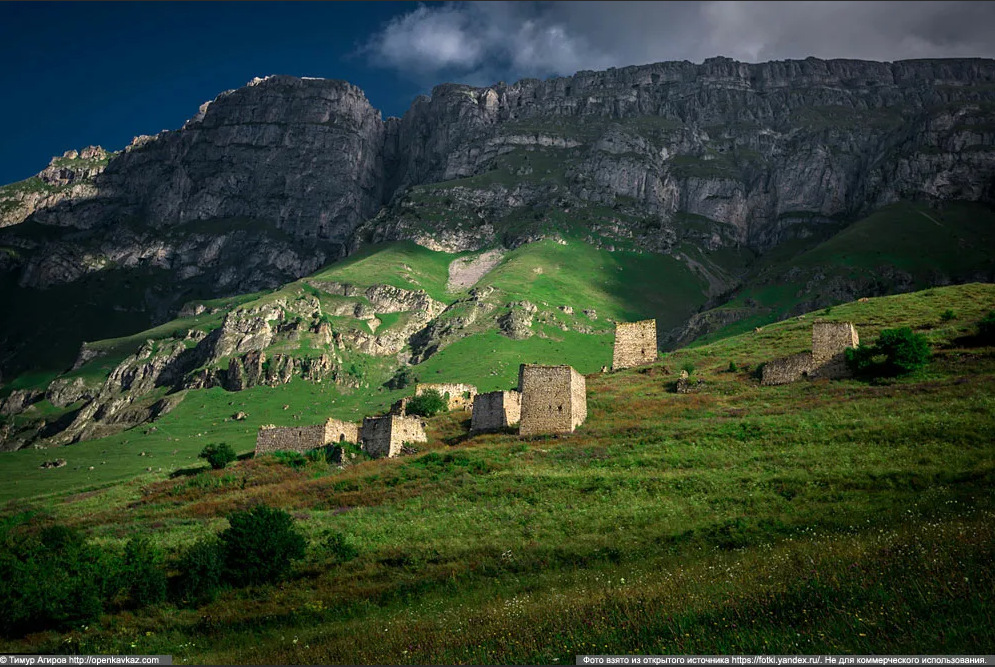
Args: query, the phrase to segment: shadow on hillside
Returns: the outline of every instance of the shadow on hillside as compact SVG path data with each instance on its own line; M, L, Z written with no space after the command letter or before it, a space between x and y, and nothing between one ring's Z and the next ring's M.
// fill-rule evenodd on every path
M194 476L205 471L210 470L210 466L200 466L196 467L178 469L169 474L169 478L172 479Z

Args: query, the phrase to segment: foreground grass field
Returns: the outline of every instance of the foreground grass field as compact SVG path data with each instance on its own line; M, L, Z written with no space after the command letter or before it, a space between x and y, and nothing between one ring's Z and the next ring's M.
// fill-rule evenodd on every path
M571 436L521 440L512 433L465 437L468 413L453 413L430 421L430 442L415 456L368 462L342 470L321 462L295 470L270 457L241 461L225 470L117 484L82 493L55 493L9 501L0 511L4 524L58 522L78 527L98 543L117 546L136 533L150 534L168 553L227 526L226 513L260 501L290 510L313 545L289 582L228 591L199 610L167 606L109 615L89 627L0 641L0 652L170 653L178 663L513 663L568 664L578 653L983 653L995 643L995 494L995 348L970 345L974 324L995 305L995 286L975 284L853 303L670 355L654 366L588 378L589 420ZM812 319L852 320L867 343L882 329L907 324L930 338L936 358L925 371L904 379L875 384L854 380L760 387L752 376L759 362L809 347ZM359 553L343 564L317 546L324 529L340 530ZM681 367L691 365L706 384L699 394L677 395L670 388Z

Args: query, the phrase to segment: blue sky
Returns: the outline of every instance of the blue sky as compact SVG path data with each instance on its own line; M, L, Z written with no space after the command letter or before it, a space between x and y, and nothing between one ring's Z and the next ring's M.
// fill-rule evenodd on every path
M384 116L403 114L414 97L447 80L483 85L533 76L569 75L576 71L675 60L699 61L719 54L747 62L808 57L890 60L925 57L994 57L995 47L989 28L995 24L995 2L780 2L776 1L616 2L69 2L0 2L0 82L4 93L0 122L8 130L0 148L0 184L23 179L43 169L52 156L94 143L117 151L137 135L178 128L206 101L257 76L284 74L344 79L361 87Z

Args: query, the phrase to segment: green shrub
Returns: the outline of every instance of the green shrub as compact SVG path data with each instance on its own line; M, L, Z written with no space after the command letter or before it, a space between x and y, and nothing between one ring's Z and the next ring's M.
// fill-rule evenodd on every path
M681 364L681 370L686 371L689 375L693 374L695 370L695 366L693 362L689 360L686 361Z
M406 408L406 412L410 415L416 415L426 417L430 417L448 410L448 404L444 397L436 390L427 390L421 394L410 399Z
M161 554L146 536L138 536L130 539L126 544L118 575L118 587L124 589L133 605L137 607L160 603L166 598L167 581L165 573L161 565Z
M411 369L407 367L403 367L398 369L395 373L384 385L391 390L398 390L403 389L417 382L417 379Z
M210 444L204 447L204 448L197 457L206 459L210 465L212 469L222 469L226 467L228 463L236 460L237 456L233 449L226 443L222 442L217 444Z
M923 368L930 360L930 347L924 335L914 333L909 326L897 329L883 330L878 339L873 345L848 348L845 352L846 362L855 374L872 377L883 377L907 374Z
M273 454L277 461L294 469L299 470L305 467L309 459L305 455L295 451L277 451Z
M340 532L331 530L326 530L321 533L320 548L326 553L334 557L337 561L344 562L352 560L358 556L358 551L348 540L345 535Z
M237 585L270 582L280 579L289 571L292 561L304 557L307 542L294 526L292 517L285 511L262 505L258 505L247 511L237 511L228 516L230 527L220 535L224 556L226 580Z
M984 318L979 321L978 328L978 337L983 343L990 344L995 344L995 311L990 311Z
M63 630L97 620L103 611L104 600L109 586L110 559L100 548L88 544L81 533L69 528L54 525L33 535L8 535L0 548L0 628L6 637L46 629Z
M180 601L195 607L213 601L223 585L224 567L224 555L221 544L214 538L199 540L186 550L177 565L180 572L176 587L176 595Z
M941 318L942 322L949 322L957 317L952 309L948 309L942 313Z
M738 370L737 366L734 361L730 361L729 364L727 371L730 373L734 373L738 371Z

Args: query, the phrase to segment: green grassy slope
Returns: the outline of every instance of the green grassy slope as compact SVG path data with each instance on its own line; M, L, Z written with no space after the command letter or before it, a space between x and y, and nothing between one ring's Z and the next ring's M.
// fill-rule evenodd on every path
M156 474L86 493L60 492L9 502L0 512L7 519L34 511L34 522L59 521L78 526L100 543L118 545L137 532L146 533L169 552L226 526L225 512L259 501L287 508L311 540L326 528L341 531L359 551L358 559L339 564L315 545L289 582L230 591L202 609L157 608L117 615L72 633L45 632L0 642L5 652L166 653L185 663L567 664L578 653L662 654L787 653L980 653L995 640L995 549L995 448L995 347L961 347L980 317L995 307L995 285L973 283L835 307L828 319L852 320L869 343L882 328L908 325L930 338L936 357L919 375L875 385L850 379L761 388L749 375L756 363L809 346L812 314L711 344L674 352L652 367L588 377L588 420L571 436L521 440L510 433L465 437L466 412L430 419L430 440L416 456L369 462L341 471L320 463L296 471L268 457L236 463L227 470L169 479ZM708 384L698 395L672 394L669 387L687 361ZM254 396L242 410L261 412L278 408ZM70 474L71 466L44 473ZM725 372L732 360L742 371Z
M839 293L851 285L863 290L858 296L873 296L901 290L920 289L945 281L956 283L989 278L995 274L995 258L990 250L995 246L995 210L980 204L956 202L934 209L924 205L903 202L890 205L851 225L814 247L802 241L791 242L763 257L750 269L733 298L715 311L742 309L751 315L699 339L699 344L753 329L803 311L842 302Z
M378 284L387 284L406 290L424 290L433 298L447 303L452 297L447 291L448 267L452 260L461 255L433 251L407 241L367 246L348 258L312 275L313 280L347 283L363 288Z
M469 334L411 369L421 381L469 382L483 391L514 387L520 362L567 363L587 374L611 363L612 319L627 320L655 317L665 326L675 326L704 301L705 283L673 258L624 252L611 253L572 239L565 244L549 240L527 245L508 253L477 285L490 293L486 299L495 309L465 332ZM345 368L362 380L358 389L299 381L280 387L256 387L248 391L190 390L176 410L156 421L154 429L142 426L114 435L56 450L28 449L0 455L0 464L13 483L0 490L0 499L117 482L134 476L166 474L196 463L195 456L207 442L226 442L242 453L253 450L258 425L302 425L317 423L326 416L355 420L378 413L412 390L388 391L382 386L399 364L393 357L375 358L341 349ZM136 351L147 339L164 340L192 328L208 331L219 326L229 309L315 296L327 307L343 299L312 288L324 281L350 283L360 288L385 282L405 289L421 289L448 304L465 294L446 292L449 263L459 255L430 251L407 241L371 247L304 280L291 283L273 292L202 302L209 310L198 316L179 319L130 336L91 343L89 347L107 353L66 376L81 376L93 385L102 381L122 359ZM533 302L547 315L533 325L534 336L518 342L498 333L497 320L507 303L526 299ZM18 424L70 415L79 405L59 410L43 400L12 420ZM269 351L312 357L330 348L312 348L308 335L299 341L274 345ZM52 374L31 374L22 378L18 385L45 388ZM56 474L38 468L41 462L59 456L70 462ZM355 319L333 318L334 329L366 326ZM398 324L401 314L381 314L381 330ZM250 413L246 421L233 422L227 419L239 409ZM595 320L582 312L586 309L596 310ZM568 315L558 307L571 306L575 311ZM153 454L153 461L139 454Z

